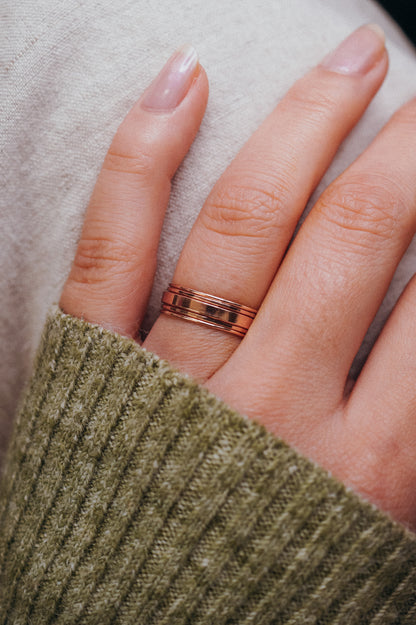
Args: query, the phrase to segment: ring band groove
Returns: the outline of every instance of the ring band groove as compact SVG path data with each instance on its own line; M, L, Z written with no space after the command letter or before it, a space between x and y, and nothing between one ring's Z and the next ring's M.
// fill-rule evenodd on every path
M184 288L171 283L163 295L161 312L169 315L205 325L242 337L245 335L257 313L256 309L228 300L199 291Z

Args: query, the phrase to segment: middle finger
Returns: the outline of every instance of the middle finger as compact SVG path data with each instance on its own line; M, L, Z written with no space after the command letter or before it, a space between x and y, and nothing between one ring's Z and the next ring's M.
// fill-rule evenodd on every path
M187 288L205 292L255 308L259 307L282 259L298 221L312 192L330 163L341 142L361 116L382 82L387 69L387 56L384 46L384 39L376 27L360 27L328 58L297 82L245 145L212 190L187 240L176 269L173 282ZM144 345L200 380L205 380L221 366L238 344L239 339L214 329L189 323L161 314Z
M310 427L313 420L338 412L345 404L345 387L351 365L368 328L381 304L397 267L416 231L416 170L415 153L416 97L397 111L366 150L324 191L306 219L282 264L245 341L221 370L222 384L226 381L228 402L238 409L238 401L244 402L244 392L239 399L230 396L229 389L244 388L249 382L257 388L260 380L268 388L262 394L269 397L269 406L274 407L278 396L281 415L266 415L263 422L282 431L281 420L283 413L292 423L297 414ZM212 391L215 387L217 374L210 382ZM224 388L215 391L224 397ZM267 363L267 373L262 363Z

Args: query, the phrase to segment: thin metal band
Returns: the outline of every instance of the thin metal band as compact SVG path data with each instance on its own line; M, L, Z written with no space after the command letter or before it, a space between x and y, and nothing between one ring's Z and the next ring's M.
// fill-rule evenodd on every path
M257 312L256 309L227 300L202 292L170 284L168 288L163 294L161 311L169 315L205 325L242 337L246 334Z

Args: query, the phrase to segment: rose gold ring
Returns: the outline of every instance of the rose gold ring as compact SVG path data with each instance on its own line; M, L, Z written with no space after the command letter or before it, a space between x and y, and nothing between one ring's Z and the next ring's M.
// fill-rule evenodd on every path
M244 337L257 313L256 309L211 295L206 293L185 288L171 283L162 296L162 305L161 312L176 317L215 328L240 337Z

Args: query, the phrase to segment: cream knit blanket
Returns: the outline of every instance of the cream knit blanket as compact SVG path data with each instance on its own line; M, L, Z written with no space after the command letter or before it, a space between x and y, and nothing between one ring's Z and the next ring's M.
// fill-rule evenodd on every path
M2 99L1 150L2 207L0 213L0 425L0 448L4 446L19 394L30 372L31 363L49 305L58 299L73 257L85 209L111 138L126 113L175 48L186 41L195 45L210 80L210 100L199 134L175 179L161 244L159 265L147 322L149 326L157 314L161 292L169 281L184 240L208 192L231 159L296 78L302 75L356 26L374 20L386 29L391 62L388 79L358 126L345 142L312 199L362 151L397 107L415 94L416 52L392 20L375 3L365 0L110 0L4 0L1 30ZM369 332L353 367L357 372L394 303L416 269L416 243L415 239L398 269L382 307Z

